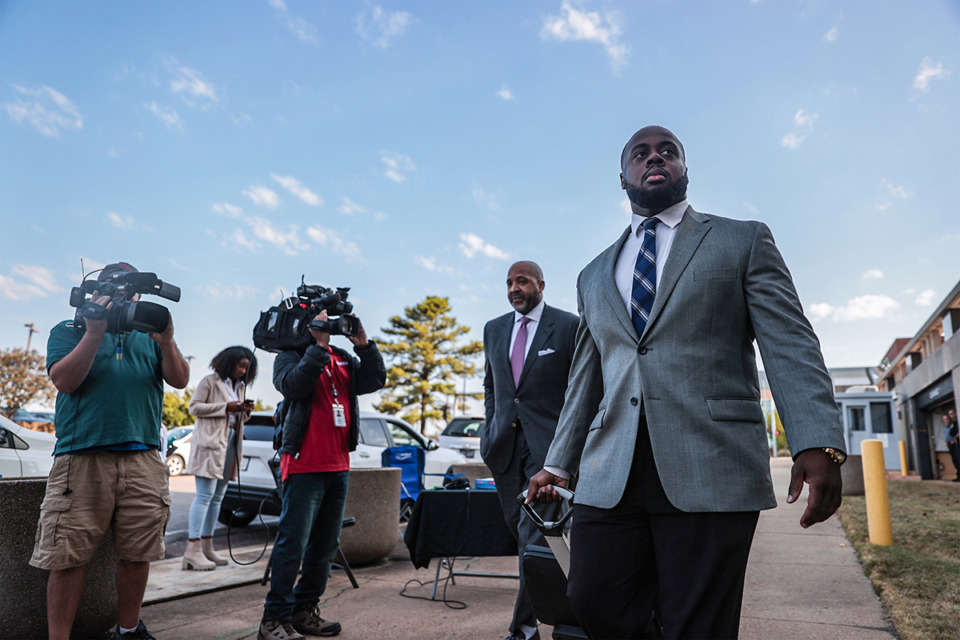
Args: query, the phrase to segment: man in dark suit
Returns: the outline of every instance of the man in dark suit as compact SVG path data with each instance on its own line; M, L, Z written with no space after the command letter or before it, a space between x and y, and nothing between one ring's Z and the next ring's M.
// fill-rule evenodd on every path
M754 343L758 345L795 462L787 502L795 502L805 482L810 484L809 499L799 524L805 528L829 518L840 504L844 440L832 388L814 331L804 316L793 282L768 228L760 222L734 220L696 211L686 203L687 171L683 146L673 133L661 127L645 127L632 136L621 153L621 185L631 202L633 222L616 242L580 272L577 303L581 314L570 388L544 468L530 481L530 496L555 501L552 485L563 486L577 478L568 591L572 608L592 638L646 638L652 613L664 638L736 638L738 630L746 564L760 510L775 507Z
M521 260L510 267L507 278L508 299L515 310L488 322L484 329L485 368L484 395L486 422L481 437L480 453L493 475L507 525L517 539L521 559L526 545L546 543L528 518L522 518L515 497L527 487L530 477L542 468L547 449L552 441L566 390L568 372L573 356L578 316L546 305L541 297L545 284L541 269L536 263ZM536 618L526 590L521 561L519 590L508 639L525 640L539 637Z

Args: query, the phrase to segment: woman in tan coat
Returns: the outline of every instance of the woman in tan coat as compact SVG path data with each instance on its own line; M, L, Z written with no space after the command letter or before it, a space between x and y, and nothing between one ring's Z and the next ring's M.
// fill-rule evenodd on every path
M235 345L223 350L214 357L210 365L214 372L201 380L189 403L189 412L197 418L191 441L191 452L186 472L195 476L196 492L189 514L188 543L181 568L195 570L211 570L220 565L226 565L228 561L213 550L212 536L222 502L229 480L237 478L238 461L242 459L242 428L254 404L245 397L246 386L254 381L257 371L257 359L249 348Z

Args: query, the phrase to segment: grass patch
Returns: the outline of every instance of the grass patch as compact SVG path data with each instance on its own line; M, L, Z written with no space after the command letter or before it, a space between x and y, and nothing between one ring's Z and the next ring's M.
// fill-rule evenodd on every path
M869 544L865 500L863 496L845 496L839 512L842 525L898 633L903 640L955 640L960 637L960 485L935 481L888 481L891 522L894 544L888 547Z

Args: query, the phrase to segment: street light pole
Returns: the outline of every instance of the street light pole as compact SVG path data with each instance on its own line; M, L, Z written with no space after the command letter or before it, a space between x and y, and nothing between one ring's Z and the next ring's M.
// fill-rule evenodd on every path
M23 325L29 329L28 335L27 348L27 353L29 353L31 348L31 342L33 333L39 333L39 331L34 328L34 323L26 323Z

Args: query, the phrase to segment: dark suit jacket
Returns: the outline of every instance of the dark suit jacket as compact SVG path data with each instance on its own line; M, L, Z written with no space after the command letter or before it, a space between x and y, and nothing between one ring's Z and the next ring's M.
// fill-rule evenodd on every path
M578 317L568 312L544 305L542 316L526 358L518 387L514 383L509 355L510 340L515 315L512 311L487 323L484 329L485 371L484 383L486 424L482 433L480 451L484 461L493 472L505 473L512 459L515 440L514 430L519 419L534 460L541 466L554 434L566 391L568 374L574 352Z

